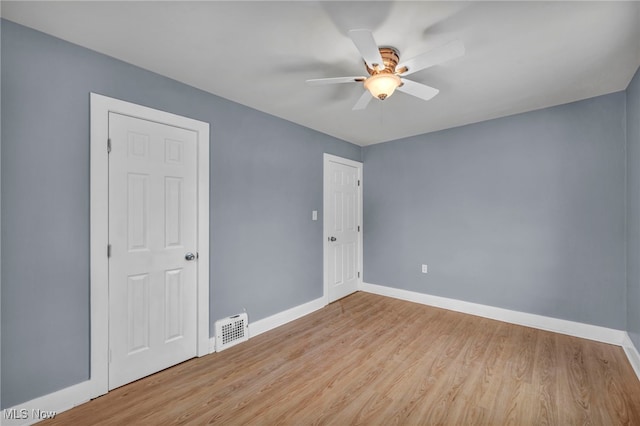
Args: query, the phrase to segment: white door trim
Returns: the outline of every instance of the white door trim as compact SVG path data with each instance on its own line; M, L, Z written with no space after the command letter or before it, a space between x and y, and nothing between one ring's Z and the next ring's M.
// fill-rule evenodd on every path
M361 183L358 187L358 224L360 228L358 235L358 270L360 274L357 281L357 287L361 289L363 281L363 235L364 231L363 226L363 163L330 154L324 153L323 162L323 284L323 297L325 301L325 305L329 305L329 288L328 265L328 256L329 246L328 241L329 235L327 231L327 223L329 199L330 195L327 180L329 173L329 162L336 162L356 168L358 172L358 179Z
M91 392L90 399L108 392L108 357L109 343L108 324L108 262L107 255L108 233L108 164L107 141L109 132L108 113L112 112L192 130L198 134L198 228L197 247L199 258L197 268L198 320L197 355L202 356L209 354L209 124L188 118L92 93L90 97L91 106L90 157L90 301L91 337L90 374Z

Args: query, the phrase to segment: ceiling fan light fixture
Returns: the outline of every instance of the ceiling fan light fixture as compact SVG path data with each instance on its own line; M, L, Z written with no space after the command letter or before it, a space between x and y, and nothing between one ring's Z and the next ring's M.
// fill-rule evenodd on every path
M402 84L401 80L397 75L389 73L381 73L372 75L365 80L364 87L371 93L373 97L383 100L392 95L396 88Z

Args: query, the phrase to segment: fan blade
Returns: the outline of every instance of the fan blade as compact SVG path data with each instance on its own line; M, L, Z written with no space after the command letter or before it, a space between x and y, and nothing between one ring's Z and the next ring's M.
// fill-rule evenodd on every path
M344 83L361 82L365 80L365 77L338 77L334 78L330 78L312 79L306 80L306 83L310 85L316 85L335 84Z
M362 110L366 108L373 97L368 90L365 90L361 96L352 109L353 110Z
M438 94L439 90L429 86L406 79L402 79L403 84L399 86L396 90L398 90L413 96L417 97L426 101L430 100Z
M429 67L439 64L464 55L465 51L464 44L457 39L442 46L433 49L399 64L396 68L400 76L406 76Z
M384 63L378 47L371 31L365 29L349 30L349 36L367 64L372 69L377 69L378 65L382 70L384 67Z

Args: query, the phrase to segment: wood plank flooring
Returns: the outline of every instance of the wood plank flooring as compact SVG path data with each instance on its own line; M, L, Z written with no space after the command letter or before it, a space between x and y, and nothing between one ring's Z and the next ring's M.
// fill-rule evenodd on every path
M375 425L578 425L640 425L640 383L620 347L576 338L365 293L358 292L305 317L221 352L189 361L120 388L44 423L53 425L134 424L157 425L185 424L264 425L343 425L352 424Z

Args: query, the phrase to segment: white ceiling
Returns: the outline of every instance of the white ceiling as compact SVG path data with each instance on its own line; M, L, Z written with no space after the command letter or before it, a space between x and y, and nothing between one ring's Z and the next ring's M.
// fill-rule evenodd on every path
M640 2L501 2L361 1L349 2L283 1L231 1L144 1L140 2L98 1L2 1L1 14L5 18L183 82L222 97L362 146L579 100L625 89L640 64ZM410 79L441 89L439 94L428 103L399 92L384 101L373 100L365 111L351 111L364 89L357 83L326 86L306 86L305 79L365 75L364 63L346 33L349 29L370 28L379 44L399 48L402 61L457 38L466 45L466 56L413 74Z

